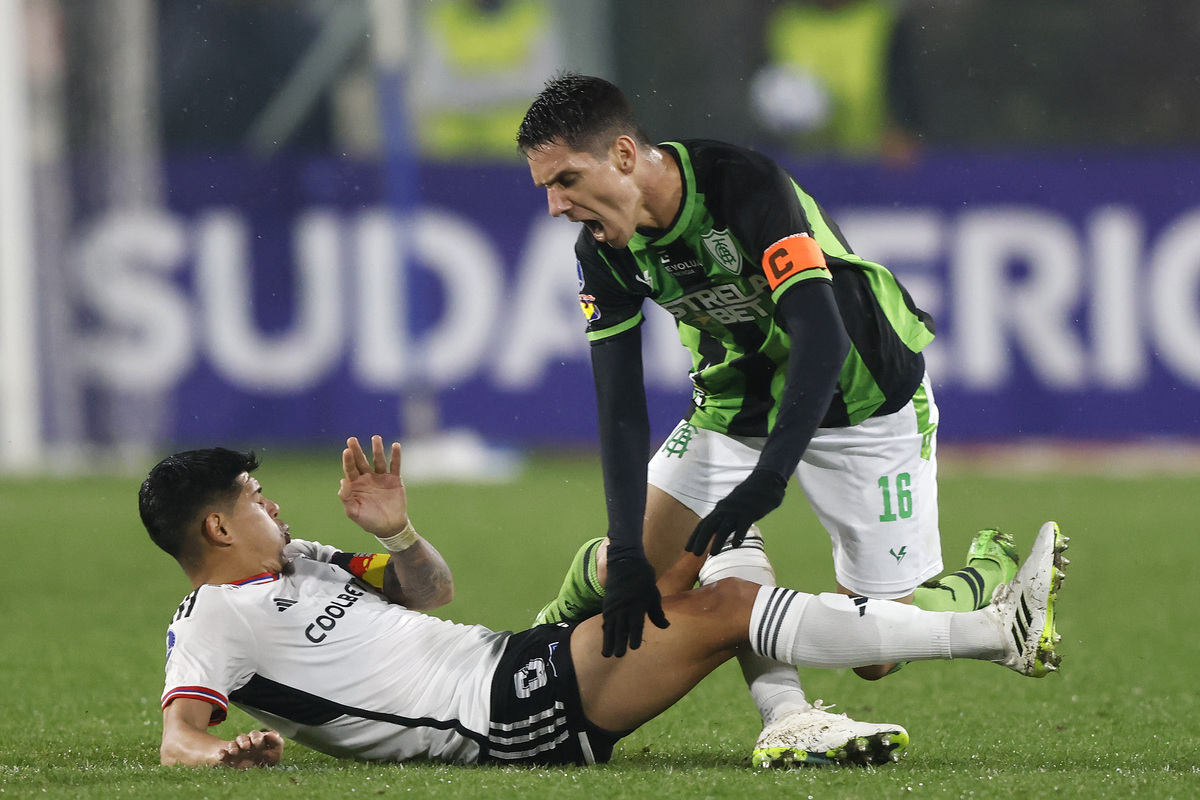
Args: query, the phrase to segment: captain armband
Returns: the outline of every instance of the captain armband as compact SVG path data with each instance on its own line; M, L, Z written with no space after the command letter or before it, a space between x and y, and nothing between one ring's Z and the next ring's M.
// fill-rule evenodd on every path
M764 253L762 260L762 268L772 291L789 279L803 272L811 270L821 270L816 275L830 277L823 251L814 239L807 234L801 233L785 237L769 247Z
M383 553L336 553L332 559L332 563L340 567L355 577L360 579L374 588L382 590L384 583L384 576L390 562L391 554Z

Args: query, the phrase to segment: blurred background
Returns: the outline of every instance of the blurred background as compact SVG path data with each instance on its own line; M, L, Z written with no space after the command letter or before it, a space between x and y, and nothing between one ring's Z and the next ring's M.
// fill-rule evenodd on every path
M410 442L422 468L441 477L505 477L534 449L595 447L594 403L573 261L574 224L550 219L513 142L522 113L547 78L564 69L601 75L625 88L654 139L713 137L753 147L776 157L831 211L856 251L893 269L939 326L928 354L947 446L1092 445L1147 443L1159 459L1200 439L1200 5L1186 0L922 0L729 0L189 0L5 0L0 3L0 472L146 465L146 460L185 446L322 447L376 432ZM667 315L649 311L647 378L656 434L666 435L688 403L687 361Z

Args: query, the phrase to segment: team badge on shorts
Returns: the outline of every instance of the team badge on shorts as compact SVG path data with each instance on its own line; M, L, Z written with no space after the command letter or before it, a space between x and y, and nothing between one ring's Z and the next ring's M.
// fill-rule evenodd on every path
M674 456L682 459L687 450L693 436L698 428L690 424L685 423L678 426L673 432L671 436L664 444L661 449L664 454L669 457Z

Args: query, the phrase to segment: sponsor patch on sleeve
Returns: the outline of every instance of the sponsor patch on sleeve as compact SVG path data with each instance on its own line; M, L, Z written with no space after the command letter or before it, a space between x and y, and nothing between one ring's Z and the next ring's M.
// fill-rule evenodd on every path
M579 297L581 306L585 317L589 323L597 321L600 317L600 311L595 301L595 297L591 295L580 293Z
M769 285L772 290L778 288L782 283L796 275L809 270L827 270L824 254L815 240L806 234L802 233L789 236L768 247L763 256L762 266Z

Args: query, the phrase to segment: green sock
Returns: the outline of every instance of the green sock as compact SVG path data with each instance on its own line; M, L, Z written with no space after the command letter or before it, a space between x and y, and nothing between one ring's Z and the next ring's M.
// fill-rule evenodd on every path
M538 613L534 624L566 622L576 622L601 613L604 591L598 577L597 552L604 538L600 537L584 543L574 558L557 596Z
M936 578L923 584L915 590L913 603L919 608L931 611L972 611L986 606L990 601L995 588L1004 581L1004 568L992 559L977 558L969 560L966 566L953 573Z

